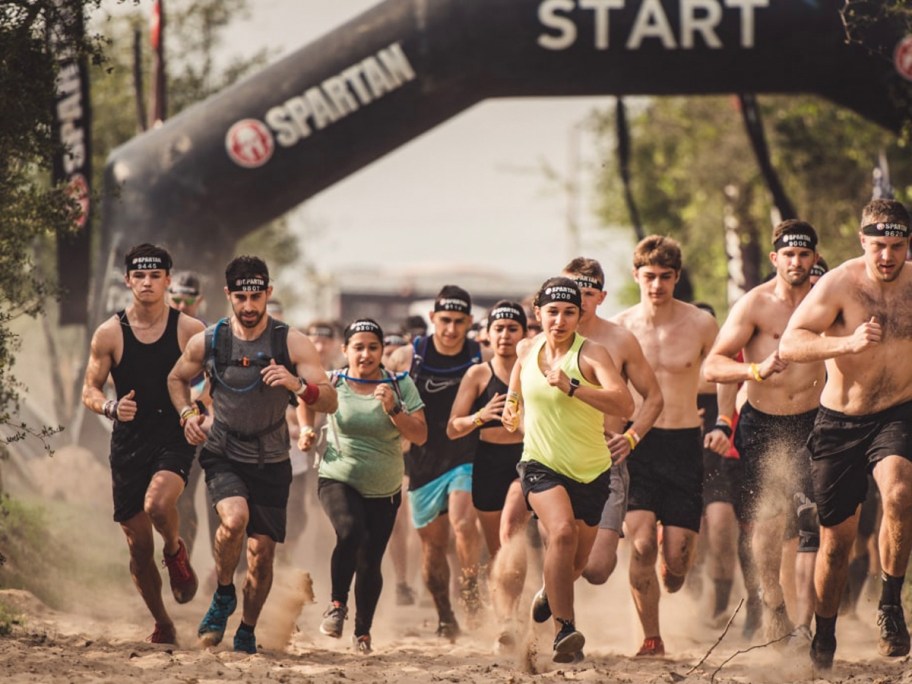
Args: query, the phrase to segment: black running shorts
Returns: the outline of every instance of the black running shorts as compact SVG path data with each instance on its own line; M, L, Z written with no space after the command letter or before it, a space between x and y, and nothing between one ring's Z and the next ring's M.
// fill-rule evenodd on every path
M195 454L195 447L189 445L183 437L160 444L154 440L143 441L134 439L122 440L116 435L112 440L111 452L109 458L112 474L112 485L114 509L114 521L120 523L125 522L144 510L145 496L150 483L156 473L162 471L172 472L180 476L186 485L187 479Z
M523 443L501 444L479 441L475 456L472 478L472 499L474 507L480 511L493 512L502 510L509 487L518 477L516 467L522 455Z
M835 526L852 516L866 497L868 485L867 475L878 462L889 456L899 456L912 461L912 402L906 402L872 415L852 416L821 407L807 446L811 460L811 474L815 499L821 524L827 527Z
M702 515L703 463L702 430L698 427L693 428L673 429L652 428L643 438L627 460L630 479L628 511L643 510L652 511L663 525L685 528L699 533Z
M199 461L206 474L206 484L214 506L224 498L239 496L247 500L249 518L246 530L248 535L259 534L270 538L280 544L285 540L287 506L292 476L290 459L273 463L258 464L235 461L205 449L200 454Z
M534 510L529 503L530 494L544 492L559 486L564 488L571 502L574 518L583 521L586 525L593 527L599 524L605 503L610 493L611 479L609 468L589 483L583 483L561 474L534 460L520 461L517 466L523 493L529 510Z

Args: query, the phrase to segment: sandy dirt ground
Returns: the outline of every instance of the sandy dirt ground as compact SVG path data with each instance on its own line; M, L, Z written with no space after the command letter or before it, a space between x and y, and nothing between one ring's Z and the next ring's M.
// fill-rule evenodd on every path
M736 614L726 635L706 620L708 598L687 590L662 597L661 620L668 658L632 659L642 638L626 582L626 551L622 542L620 567L605 586L593 587L582 581L576 585L577 625L587 638L584 662L569 666L550 663L550 627L526 625L522 646L513 654L495 654L496 621L490 612L479 628L467 632L453 644L435 637L436 615L420 585L415 557L411 561L419 600L412 606L396 606L393 581L388 579L373 628L374 653L363 657L351 649L352 619L347 620L342 640L322 636L317 629L329 597L330 530L321 510L310 507L307 528L290 561L282 564L257 630L261 653L251 656L234 653L229 646L240 614L232 616L224 644L205 650L196 644L196 627L208 605L212 589L212 563L204 536L194 549L193 562L201 578L200 591L192 602L178 607L168 595L166 603L177 625L180 644L177 648L144 643L153 623L129 581L126 550L119 527L110 520L109 483L105 467L85 451L67 446L52 458L31 464L33 481L45 483L38 497L80 507L73 530L61 530L80 539L92 527L88 553L104 554L117 576L102 590L81 578L79 566L60 582L69 592L64 610L52 610L26 591L2 589L0 599L20 612L21 620L10 637L0 638L0 681L16 684L44 682L147 682L151 683L270 682L503 682L514 684L548 681L623 682L633 684L660 682L843 682L912 683L910 658L886 659L877 656L874 604L867 598L854 618L839 619L837 663L830 673L814 672L807 657L807 642L776 647L747 642L741 637L742 613ZM303 574L311 575L315 601L311 601ZM535 588L532 577L526 584L529 597ZM736 590L731 607L733 612L741 596ZM392 566L385 566L385 577L392 577Z

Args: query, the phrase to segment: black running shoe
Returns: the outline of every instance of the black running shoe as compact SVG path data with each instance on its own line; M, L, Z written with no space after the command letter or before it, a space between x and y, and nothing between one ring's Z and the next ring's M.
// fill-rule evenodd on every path
M878 616L877 623L880 628L880 639L878 649L881 655L891 657L898 657L906 655L910 652L910 636L906 625L902 606L892 605L882 605L878 610Z
M543 586L535 595L532 600L531 615L533 620L537 623L544 623L553 615L546 595L544 586Z
M559 663L571 663L578 662L577 658L577 654L581 652L585 642L585 637L576 629L572 620L562 620L560 630L554 639L552 661Z
M836 641L835 636L825 636L818 633L814 637L811 643L809 654L812 661L815 667L821 670L828 670L832 668L833 660L836 648Z

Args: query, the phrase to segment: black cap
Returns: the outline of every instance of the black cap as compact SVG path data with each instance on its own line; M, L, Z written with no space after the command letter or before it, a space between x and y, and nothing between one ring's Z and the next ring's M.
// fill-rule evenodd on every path
M198 296L200 293L200 279L195 273L188 271L182 271L173 275L171 284L169 288L169 292L174 295Z

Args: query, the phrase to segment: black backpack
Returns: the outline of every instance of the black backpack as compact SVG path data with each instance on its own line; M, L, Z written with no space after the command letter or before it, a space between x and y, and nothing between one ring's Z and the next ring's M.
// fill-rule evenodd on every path
M232 392L243 393L251 390L260 384L261 379L244 388L233 387L224 382L222 377L226 369L231 366L248 366L266 367L274 357L277 365L282 365L291 373L297 377L297 369L291 362L288 351L287 342L289 326L285 323L272 319L272 326L270 342L271 357L252 358L246 357L232 358L232 334L229 328L225 333L219 334L221 328L228 325L229 318L221 318L212 329L206 331L205 340L204 370L210 382L210 394L214 395L217 387L221 385ZM289 402L292 406L297 404L297 396L291 391L291 396Z
M420 370L424 368L433 375L442 376L449 376L463 373L467 368L482 362L481 346L475 339L466 339L470 358L468 362L457 367L441 369L428 366L424 363L430 341L430 336L418 336L413 342L413 355L409 375L416 381Z

